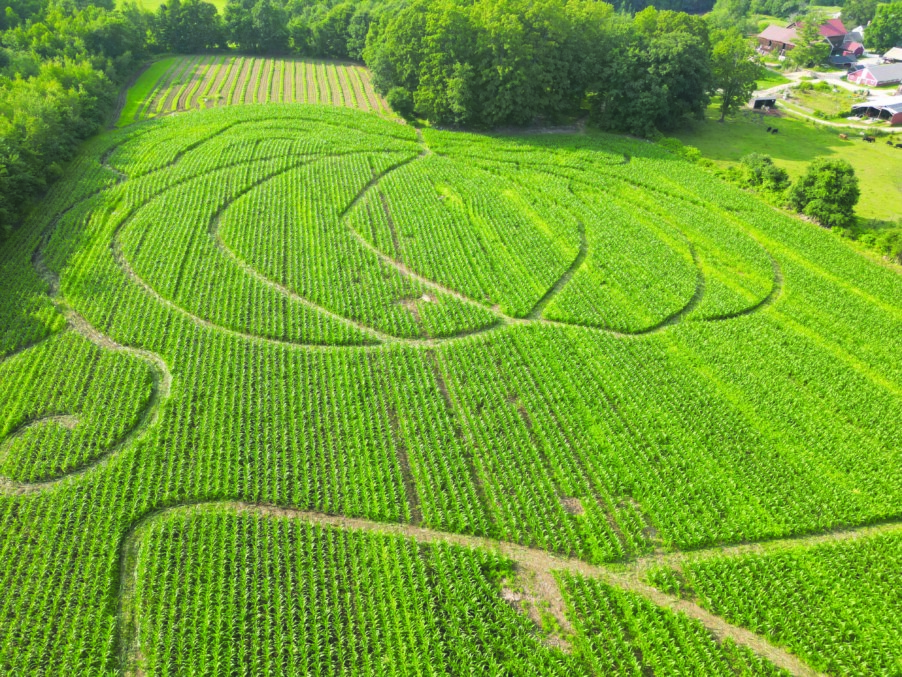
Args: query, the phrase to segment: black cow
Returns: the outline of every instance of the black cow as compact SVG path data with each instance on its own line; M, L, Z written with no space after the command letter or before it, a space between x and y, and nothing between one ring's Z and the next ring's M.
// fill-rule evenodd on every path
M897 143L896 145L895 143L895 148L897 148L902 149L902 143Z
M876 138L872 136L864 136L864 141L870 143L874 143L876 140Z

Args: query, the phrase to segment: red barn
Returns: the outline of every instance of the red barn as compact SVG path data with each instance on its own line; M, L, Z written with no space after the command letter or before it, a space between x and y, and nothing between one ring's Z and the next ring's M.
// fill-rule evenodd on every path
M867 66L851 73L848 76L848 80L857 84L865 86L882 86L902 82L902 63L895 63L871 66Z
M775 53L782 56L788 51L794 48L798 39L797 29L801 26L797 23L791 23L788 27L784 28L774 24L770 25L761 33L757 37L759 44L759 51L765 53ZM831 19L818 26L819 34L830 44L832 53L837 53L841 52L848 33L841 21L837 19Z
M792 28L785 28L772 24L767 27L762 33L757 36L759 44L759 50L766 53L774 52L781 56L787 51L795 47L795 42L797 38L796 31Z

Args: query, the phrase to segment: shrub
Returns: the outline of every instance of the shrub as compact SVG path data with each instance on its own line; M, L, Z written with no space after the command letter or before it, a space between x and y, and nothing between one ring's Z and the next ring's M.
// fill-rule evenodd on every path
M797 211L813 218L823 225L830 227L848 227L854 220L854 208L860 196L859 184L853 168L846 160L838 159L818 158L811 163L806 173L791 189L789 193L790 204Z
M740 158L743 172L743 184L771 192L783 192L789 185L789 178L786 170L775 165L771 157L763 154L753 153Z

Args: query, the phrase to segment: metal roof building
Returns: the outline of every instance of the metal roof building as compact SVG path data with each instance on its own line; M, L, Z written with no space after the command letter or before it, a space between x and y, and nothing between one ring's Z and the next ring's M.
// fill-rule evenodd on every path
M852 106L853 112L865 116L889 121L891 125L898 125L902 124L902 96L894 96L874 100L863 103L856 104Z
M848 76L848 80L861 85L872 86L880 86L902 82L902 63L893 63L881 65L869 66L852 73Z

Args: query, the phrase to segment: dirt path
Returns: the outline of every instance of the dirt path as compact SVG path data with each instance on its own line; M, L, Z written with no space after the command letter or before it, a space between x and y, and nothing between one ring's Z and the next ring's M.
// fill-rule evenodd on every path
M134 595L137 557L143 532L149 524L177 512L208 510L222 510L300 520L327 527L388 534L410 538L424 544L439 542L493 551L513 561L519 573L533 579L528 594L546 603L555 616L562 615L566 606L553 572L567 572L601 580L610 585L646 598L657 606L679 612L698 621L719 640L729 638L796 676L817 677L818 673L787 650L748 630L731 624L694 603L665 594L642 582L639 574L651 564L666 564L693 558L736 556L760 550L786 549L868 537L881 533L902 531L902 522L759 543L707 549L688 553L669 553L639 559L625 571L558 556L548 552L508 542L473 536L438 531L409 524L387 523L238 501L216 501L175 506L151 513L137 522L124 537L120 546L120 558L117 645L126 674L135 674L140 653ZM562 628L570 625L564 615Z
M698 278L694 294L682 308L649 328L633 332L627 332L544 319L536 315L536 307L525 319L509 316L498 309L472 299L452 288L420 275L400 261L386 254L369 242L345 218L357 204L373 191L378 190L381 183L390 173L432 154L420 131L415 131L422 150L419 154L396 163L377 174L362 188L342 211L339 217L359 244L402 275L418 282L427 288L494 315L495 321L483 327L454 334L440 338L423 338L411 339L394 337L339 315L312 302L270 279L242 260L224 244L218 236L218 221L212 222L210 232L219 249L251 275L283 294L358 330L374 339L374 344L358 346L311 344L259 336L222 326L199 317L175 303L160 296L151 285L141 278L124 257L117 238L128 216L116 231L111 247L118 264L131 279L159 302L177 311L201 326L255 341L323 350L339 350L351 347L373 347L382 344L396 343L429 348L467 338L477 334L498 330L506 326L533 323L605 333L624 338L639 337L664 331L683 320L700 302L704 292L704 278L696 255L690 243L690 249L696 266ZM539 314L546 304L563 288L586 257L585 236L583 232L580 251L572 265L537 303ZM771 294L752 308L739 313L744 315L771 303L781 289L778 267L774 259L775 281ZM143 203L134 207L132 214L142 207ZM159 196L155 194L147 200Z
M55 293L51 298L55 306L65 317L69 328L102 349L126 353L146 363L151 367L152 383L151 395L135 426L116 442L102 453L79 467L61 476L37 482L18 482L0 476L0 493L13 494L24 494L43 491L83 475L108 461L143 435L146 430L154 425L159 418L162 403L169 397L172 385L172 374L163 359L154 353L141 349L121 345L92 326L79 314L57 299ZM70 428L78 423L78 419L72 416L49 417ZM58 281L52 287L58 288Z

